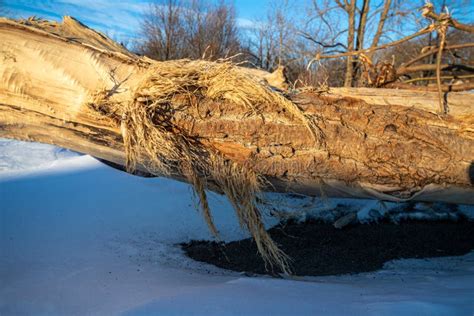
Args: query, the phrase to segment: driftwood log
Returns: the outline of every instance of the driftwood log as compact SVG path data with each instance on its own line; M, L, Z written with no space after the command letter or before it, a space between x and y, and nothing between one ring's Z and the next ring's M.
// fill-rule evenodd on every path
M252 168L269 181L268 190L317 196L371 198L393 201L439 201L474 204L474 95L469 93L447 93L445 97L450 111L448 115L438 115L438 94L434 92L376 89L354 89L340 88L327 91L310 91L285 94L305 115L313 119L323 140L316 141L306 127L279 108L265 108L258 116L243 116L246 110L242 106L228 101L200 100L198 106L188 107L173 118L180 131L216 149L226 158L242 164L252 163ZM0 19L0 137L49 143L91 155L124 166L126 158L120 126L90 106L90 99L100 91L106 91L114 102L127 102L131 100L143 77L152 66L159 67L154 61L134 55L118 44L67 16L61 24L32 20L18 22L6 19ZM147 170L139 164L138 169Z

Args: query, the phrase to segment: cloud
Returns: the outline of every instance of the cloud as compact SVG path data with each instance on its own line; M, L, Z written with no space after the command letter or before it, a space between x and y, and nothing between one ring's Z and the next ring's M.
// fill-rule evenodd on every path
M19 18L25 18L34 15L48 19L57 20L61 20L62 16L67 15L73 16L85 24L102 32L119 41L127 41L136 38L140 30L140 19L143 14L149 7L149 1L137 1L129 0L121 1L99 0L62 0L54 1L48 0L44 1L22 0L5 0L4 3L9 11L10 15Z
M254 21L244 18L237 18L236 21L236 23L239 28L248 29L253 29L257 27L257 23Z
M144 13L148 11L152 0L124 0L120 1L104 0L4 0L4 3L11 16L18 18L26 18L34 15L42 18L59 21L66 15L73 16L89 27L99 30L115 40L126 43L137 40L140 35L140 21ZM258 27L259 23L246 18L240 17L236 19L237 26L245 31L254 29Z

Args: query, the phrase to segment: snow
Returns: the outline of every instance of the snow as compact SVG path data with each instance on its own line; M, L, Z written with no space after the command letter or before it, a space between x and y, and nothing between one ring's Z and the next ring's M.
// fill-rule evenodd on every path
M277 279L266 277L251 277L195 262L185 257L176 244L194 239L211 239L206 224L194 206L193 195L188 185L163 178L139 178L113 169L88 156L82 156L50 146L31 143L0 141L0 315L263 315L474 315L474 251L465 256L418 260L401 260L389 262L378 272L342 276ZM220 196L211 194L211 205L223 240L236 240L247 236L239 227L230 205ZM362 216L379 207L376 202L346 201ZM321 211L340 201L329 200L313 208ZM296 199L300 203L309 203L306 199ZM473 207L463 207L469 212Z
M28 143L5 139L0 138L0 171L17 170L28 169L47 166L54 162L58 159L62 159L79 155L79 154L68 150L50 145L35 143Z

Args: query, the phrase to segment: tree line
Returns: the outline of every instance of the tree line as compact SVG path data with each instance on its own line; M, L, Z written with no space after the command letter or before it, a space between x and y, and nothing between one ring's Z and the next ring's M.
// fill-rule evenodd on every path
M430 22L420 16L420 9L425 2L394 0L315 0L309 1L279 0L269 1L266 9L258 8L258 16L247 25L239 27L235 5L231 1L219 0L167 0L153 3L141 22L141 41L135 45L135 50L139 53L158 60L169 60L186 58L216 60L224 58L231 58L248 66L273 71L279 66L284 66L288 80L296 86L366 86L369 78L367 67L386 69L403 65L427 49L437 46L439 33L432 32L384 50L370 51L366 54L318 60L317 56L346 53L371 48L396 40L427 26ZM450 51L443 56L443 63L468 65L467 74L471 73L469 66L474 66L474 48L468 45L466 49ZM458 16L472 24L471 11L464 9L469 0L438 0L433 4L439 11L456 10ZM446 35L446 44L450 46L474 42L473 34L450 30ZM406 79L433 77L434 70L427 66L426 69L404 75ZM434 53L421 60L424 64L435 64ZM431 84L428 80L419 80L419 84Z

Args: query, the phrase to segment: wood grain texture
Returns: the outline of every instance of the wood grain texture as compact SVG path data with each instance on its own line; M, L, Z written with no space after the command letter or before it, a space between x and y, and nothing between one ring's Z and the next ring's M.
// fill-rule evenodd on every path
M177 97L172 119L180 132L218 151L228 159L250 166L269 181L268 190L314 195L345 197L374 198L395 201L413 200L454 202L474 204L474 194L472 172L474 157L474 107L470 93L448 94L449 115L441 117L436 114L438 105L437 93L399 90L335 88L326 93L304 92L287 95L316 124L322 138L316 142L305 126L282 108L273 105L262 108L260 116L245 116L246 110L241 106L224 101L198 100L198 106L188 106L181 110L176 105L191 99ZM0 21L0 137L49 143L81 152L121 165L126 163L122 137L117 121L92 108L89 103L99 91L114 91L109 98L115 102L130 102L144 75L156 62L133 55L104 37L70 19L66 19L63 23L55 26L37 24L27 25L8 20ZM72 38L75 32L93 39ZM174 178L185 179L177 173ZM138 169L146 170L141 164Z

